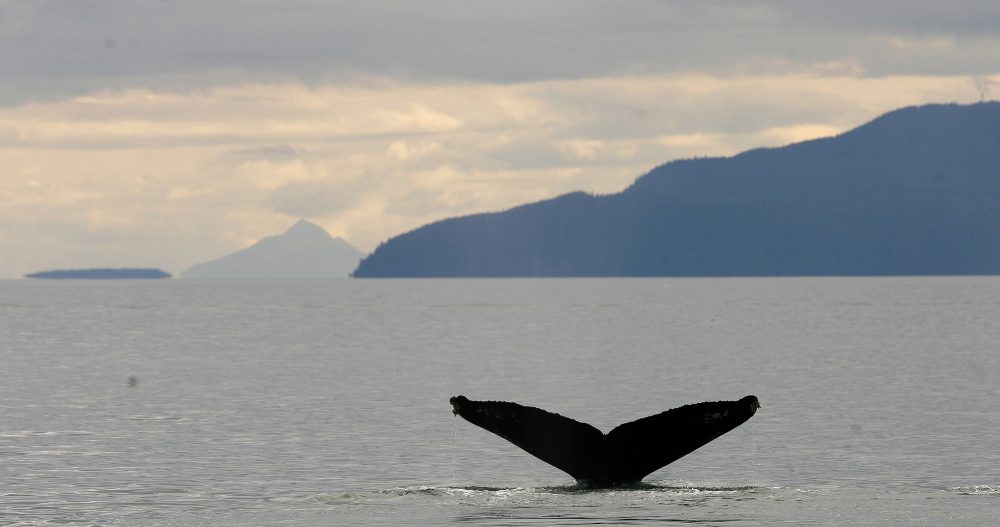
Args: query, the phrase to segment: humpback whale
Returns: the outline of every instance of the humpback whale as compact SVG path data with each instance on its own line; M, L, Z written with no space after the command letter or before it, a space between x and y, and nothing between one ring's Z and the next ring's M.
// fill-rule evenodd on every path
M704 402L686 405L620 425L606 434L591 425L537 408L504 401L474 401L461 395L450 398L454 414L505 439L541 460L569 474L582 486L606 487L636 484L649 474L681 458L735 428L749 419L760 406L757 396L749 395L737 401Z

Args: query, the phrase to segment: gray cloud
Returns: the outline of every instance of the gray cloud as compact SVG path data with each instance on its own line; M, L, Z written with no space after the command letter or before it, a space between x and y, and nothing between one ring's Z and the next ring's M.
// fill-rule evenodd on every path
M914 0L822 2L771 0L716 2L596 1L504 2L433 0L418 2L363 2L300 0L281 2L254 0L210 2L119 2L90 0L50 1L0 3L0 100L11 105L35 98L56 98L83 92L140 86L154 89L187 90L208 84L298 80L308 85L365 75L418 79L465 79L506 82L739 68L755 57L807 63L852 59L869 74L987 74L1000 38L1000 3L973 1L943 2ZM932 39L952 39L951 47ZM949 60L927 60L928 54Z
M873 2L869 0L843 0L836 2L828 2L789 0L771 0L763 3L778 13L783 13L786 20L795 22L807 29L822 29L860 33L869 33L873 32L915 36L954 35L997 35L1000 31L996 23L1000 14L1000 3L980 0L960 0L952 2L942 2L934 0L894 0Z

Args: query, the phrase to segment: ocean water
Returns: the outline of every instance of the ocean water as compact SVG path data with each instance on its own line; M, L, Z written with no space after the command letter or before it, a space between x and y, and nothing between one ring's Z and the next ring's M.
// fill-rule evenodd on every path
M0 525L578 525L667 523L679 525L998 525L1000 517L1000 277L928 278L264 281L0 281ZM596 491L577 488L570 477L452 414L447 399L459 393L474 399L511 400L555 411L606 430L624 422L692 402L758 395L763 406L750 422L647 478L642 488Z

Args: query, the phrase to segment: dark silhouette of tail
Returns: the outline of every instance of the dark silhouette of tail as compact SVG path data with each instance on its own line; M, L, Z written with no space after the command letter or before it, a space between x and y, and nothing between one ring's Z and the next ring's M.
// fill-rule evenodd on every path
M747 421L761 405L753 394L736 401L703 402L684 406L620 425L606 434L592 426L542 409L501 401L474 401L460 395L450 399L454 413L470 422L502 437L536 457L568 473L581 484L596 486L634 485L647 475L679 459Z

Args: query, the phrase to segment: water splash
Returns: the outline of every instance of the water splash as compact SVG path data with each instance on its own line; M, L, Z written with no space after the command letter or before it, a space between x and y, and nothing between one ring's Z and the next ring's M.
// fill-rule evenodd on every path
M978 485L955 487L948 489L950 491L961 495L980 496L1000 496L1000 485Z

